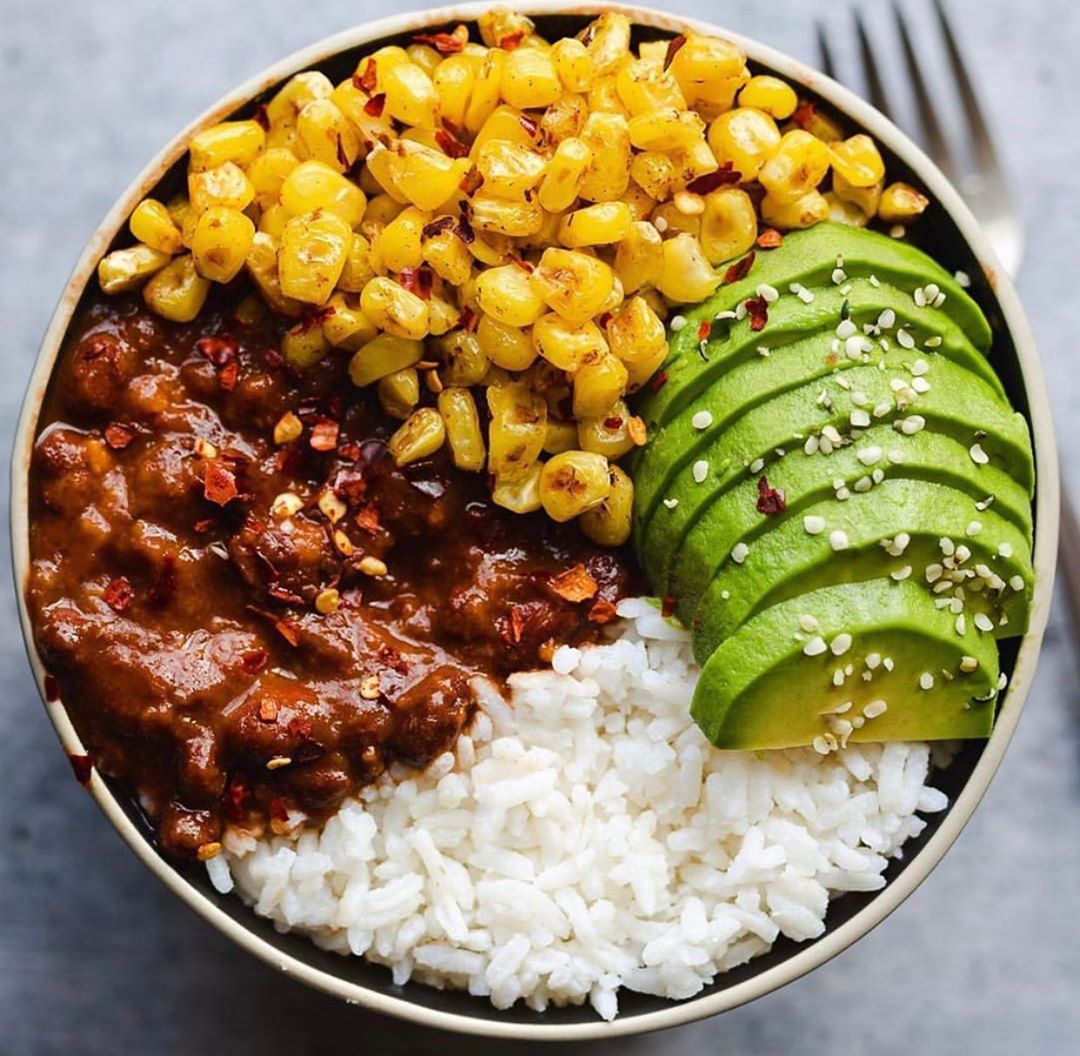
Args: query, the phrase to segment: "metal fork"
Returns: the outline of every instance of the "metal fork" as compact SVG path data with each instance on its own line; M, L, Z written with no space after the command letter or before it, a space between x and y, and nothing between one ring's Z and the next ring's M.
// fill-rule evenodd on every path
M943 0L931 0L937 26L961 108L969 136L964 157L970 159L966 166L945 134L915 48L907 17L898 0L889 0L907 78L911 88L919 128L912 130L948 178L960 188L969 207L982 225L1009 275L1016 275L1023 254L1023 234L1020 219L977 96L944 7ZM1074 618L1080 624L1080 524L1064 484L1061 493L1059 560L1064 574L1065 587ZM858 7L852 9L866 98L890 119L895 111L884 87L882 73L862 13ZM824 72L836 79L834 52L826 26L818 21L816 31L820 65Z

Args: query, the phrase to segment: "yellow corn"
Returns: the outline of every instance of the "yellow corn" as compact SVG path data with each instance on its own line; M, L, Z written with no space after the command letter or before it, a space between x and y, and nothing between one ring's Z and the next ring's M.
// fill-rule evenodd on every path
M148 307L157 314L170 321L184 323L192 321L202 308L210 289L210 282L197 273L192 256L187 254L175 258L154 274L143 288L143 298Z
M630 22L626 15L616 12L606 12L594 21L586 30L586 44L588 52L599 74L613 73L628 56L630 45Z
M266 134L261 125L252 119L219 123L196 134L189 143L190 164L193 171L202 171L215 168L227 162L232 162L242 168L249 166L261 152L265 144Z
M567 138L580 136L589 112L588 102L581 95L569 93L564 95L554 104L547 109L540 120L540 127L547 143L557 145Z
M629 391L636 391L648 381L663 362L667 355L666 332L662 321L645 298L638 296L627 301L618 312L614 313L607 323L607 338L611 350L628 369L627 386Z
M298 115L297 128L299 139L306 158L317 161L339 172L346 172L357 159L360 149L360 141L352 125L333 101L327 98L315 100L305 105Z
M380 333L356 352L350 361L348 369L351 381L358 387L366 387L382 378L415 365L423 357L423 344L419 341L405 339L386 333Z
M562 421L549 417L546 436L543 448L544 452L552 455L575 449L580 446L578 438L579 432L579 425L573 421Z
M365 157L375 144L395 136L392 122L384 109L383 113L377 115L369 114L366 109L371 98L349 78L342 81L334 90L330 99L346 117L354 128L359 140L361 157Z
M375 93L385 92L386 86L386 78L391 71L398 66L411 61L405 49L395 45L381 47L366 59L362 59L358 64L355 72L363 78L369 69L369 63L373 65L376 73L376 80Z
M669 107L661 107L644 111L629 120L628 133L631 144L638 149L653 151L665 151L688 148L704 137L706 127L697 112Z
M638 221L631 224L627 233L616 249L614 268L626 293L633 293L645 286L654 284L659 277L663 264L662 238L653 224L646 221Z
M246 168L246 173L253 187L255 196L254 200L261 210L278 203L282 185L285 179L299 164L299 160L291 150L278 147L266 150L251 162Z
M441 448L446 438L446 428L443 419L436 409L425 407L415 410L399 429L395 432L388 443L387 448L397 465L405 465L431 456Z
M631 148L627 122L621 115L595 112L588 117L582 130L581 137L591 151L591 158L579 190L580 196L594 202L617 200L625 192L629 179L629 169L631 158Z
M689 104L702 99L713 101L724 92L729 82L745 75L745 56L737 46L725 40L695 33L686 34L686 41L676 52L670 64L670 71L680 85Z
M480 15L476 21L483 43L490 48L500 48L511 45L512 40L520 41L533 32L534 23L523 14L503 7L495 7Z
M331 346L354 352L376 336L376 329L359 308L353 304L341 293L335 293L328 302L328 307L331 311L322 322L322 332Z
M708 142L719 164L729 163L734 170L739 173L741 182L750 182L756 179L765 161L775 152L781 141L781 135L773 118L765 112L743 106L722 114L710 124Z
M899 223L903 224L910 223L923 213L929 204L929 199L910 185L902 182L896 182L885 187L882 193L878 210L878 216L882 221L892 224Z
M539 480L543 466L536 460L521 479L508 479L496 476L492 492L492 500L498 505L515 513L522 514L534 512L541 508L539 493Z
M576 137L568 137L561 141L548 163L538 195L539 204L550 213L558 213L570 207L577 197L591 158L591 150L584 141Z
M419 341L429 333L429 316L427 302L389 278L376 276L366 284L361 294L361 308L366 316L381 330L398 337Z
M102 259L98 266L98 279L102 291L107 294L115 294L134 289L171 262L169 254L146 245L140 244L135 246L111 252Z
M417 143L400 140L390 148L394 188L408 201L424 211L434 211L459 192L459 185L469 168L469 159L452 159L441 153ZM368 165L380 151L376 149L368 159Z
M451 387L443 390L437 397L438 410L445 422L446 434L454 464L460 469L477 472L485 466L486 452L477 409L474 398L468 388Z
M410 61L421 69L431 78L442 60L441 54L429 45L413 44L405 50Z
M607 413L611 408L626 392L628 383L628 371L624 364L615 356L609 353L587 361L576 371L573 381L573 413L578 419L593 417Z
M518 48L508 54L501 77L501 95L509 105L521 109L536 109L545 107L553 103L561 96L563 89L552 57L546 52L532 48Z
M433 85L436 95L438 113L442 119L448 122L455 128L464 125L465 115L475 77L473 61L465 54L449 55L442 60L432 75Z
M460 323L461 314L458 308L448 300L436 294L432 294L428 301L429 333L433 336L437 337L455 329Z
M271 236L276 242L280 242L285 226L292 218L284 207L274 204L263 210L259 214L257 229Z
M515 237L526 237L538 233L544 222L543 210L536 201L514 201L478 192L473 198L471 204L471 223L477 230Z
M473 240L467 244L467 248L471 256L478 262L488 267L496 267L506 263L515 256L515 244L506 236L491 232L479 232Z
M593 113L601 113L619 116L628 121L631 116L619 94L615 75L599 76L588 94L588 108Z
M626 191L620 200L629 208L633 222L647 220L658 203L652 198L637 184L632 179Z
M419 402L420 394L419 375L413 367L407 367L382 377L378 382L377 392L380 405L385 412L392 417L401 420L407 419Z
M817 190L811 190L793 201L778 200L771 195L766 195L761 204L762 217L767 224L786 229L796 229L809 227L825 219L829 213L829 204Z
M287 330L282 340L282 354L289 367L297 371L309 369L325 358L329 350L329 345L321 327L310 325L306 322L302 322Z
M858 205L851 201L843 199L834 191L829 191L822 195L828 206L828 220L857 227L863 227L868 223L869 217Z
M832 190L840 201L854 205L863 213L865 218L872 218L877 214L883 191L884 184L883 179L868 187L856 187L848 182L841 174L839 170L834 170L832 177Z
M385 78L380 78L380 90L386 93L385 110L390 117L409 125L429 127L434 125L437 96L432 80L423 69L408 61L395 66L386 73Z
M559 242L571 248L617 243L631 230L632 218L629 207L622 200L588 206L563 216L558 233Z
M719 188L705 196L705 208L701 218L700 239L704 254L710 263L716 265L742 255L752 248L757 237L757 218L753 201L745 191L737 187L727 186Z
M387 193L378 193L368 201L360 226L361 231L369 238L374 239L382 229L394 219L405 207L404 203L396 201Z
M189 248L199 216L191 206L187 197L183 195L176 195L167 202L167 208L170 216L181 232L182 244Z
M853 187L862 188L872 187L883 180L885 173L884 162L874 141L868 135L858 134L845 140L832 143L830 147L831 160L834 171Z
M719 165L711 148L705 140L701 139L684 148L679 148L669 153L676 170L676 186L684 186L701 176L716 171Z
M613 547L620 546L628 540L631 530L634 490L632 479L619 466L610 466L610 491L602 502L581 514L580 521L581 529L588 538L600 545Z
M279 257L279 270L282 292L287 296L310 304L323 304L328 300L342 273L352 239L352 232L347 222L333 212L315 212L291 219L286 225L282 235Z
M599 416L581 419L576 425L576 444L580 449L600 454L611 460L620 458L634 448L635 442L631 436L630 424L631 414L624 400L616 400L607 412Z
M484 194L510 199L519 199L538 184L544 176L546 162L540 155L523 145L503 140L491 140L484 142L475 154L476 166L484 178L483 189Z
M486 358L500 368L511 371L522 371L530 367L537 357L537 351L530 339L529 333L519 328L507 325L487 315L481 315L475 336Z
M302 303L285 295L281 290L278 263L278 244L275 239L263 232L256 232L245 264L247 272L268 304L278 313L288 316L297 316L303 309Z
M477 157L485 144L494 141L516 144L530 149L539 145L534 130L534 122L518 110L503 103L491 112L476 135L471 148L471 157Z
M781 79L770 75L757 75L750 78L739 94L739 107L749 107L763 112L776 120L783 120L791 116L798 104L797 96L793 88Z
M391 222L387 224L373 242L372 247L374 258L383 269L395 272L419 267L423 260L422 231L431 216L414 207L408 207L400 212Z
M483 270L476 278L476 293L478 302L483 312L507 326L522 327L531 325L544 311L544 300L526 271L515 265L504 265Z
M535 350L548 362L560 370L571 372L577 371L585 362L597 359L607 354L608 348L602 332L595 323L588 321L580 325L570 324L557 313L549 312L538 319L532 328L532 340Z
M679 208L678 204L673 200L669 200L656 207L652 213L651 220L654 226L663 233L665 238L669 238L678 233L686 233L698 237L701 229L701 217L703 213L691 213Z
M455 331L438 342L438 347L446 361L440 375L443 383L448 386L469 386L479 384L487 374L490 364L477 335L463 331Z
M630 168L630 174L634 182L639 186L654 200L662 201L670 195L677 182L677 172L673 159L663 152L646 151L634 155Z
M694 303L702 301L712 293L720 282L720 277L709 264L703 253L699 239L687 233L681 233L663 242L663 267L656 283L657 288L669 299L678 303Z
M826 144L833 143L843 138L844 133L842 128L838 122L822 111L819 106L810 111L807 118L801 122L803 129Z
M354 232L338 284L338 288L348 293L359 293L374 275L371 259L371 246L366 237L358 233Z
M296 166L283 178L278 199L291 216L308 214L320 209L339 215L351 227L356 227L364 216L367 202L364 193L354 184L334 169L318 161L307 161Z
M182 232L164 204L152 198L146 198L133 211L129 224L130 231L137 240L153 249L166 254L175 254L180 252L184 246Z
M285 84L271 100L267 107L267 116L272 126L277 125L287 126L296 124L299 113L307 103L320 98L327 98L333 93L333 85L325 75L316 71L305 71L294 76Z
M611 492L611 484L608 460L598 453L572 450L555 455L543 465L539 482L540 500L547 515L558 522L568 521L603 502Z
M488 471L507 482L519 481L527 475L541 453L547 430L547 407L543 398L522 383L487 387L487 401L491 416L488 447Z
M566 91L578 93L589 91L595 81L597 75L595 63L584 44L579 40L572 38L562 38L553 45L551 53L559 79Z
M795 129L784 134L772 155L759 169L759 180L775 202L794 202L816 188L827 172L830 164L830 150L824 143L806 131Z
M594 257L579 251L551 247L544 251L539 264L532 274L532 286L537 298L573 325L583 325L601 312L615 285L614 274L609 266Z
M422 245L422 258L445 282L455 287L461 287L469 278L472 271L472 257L467 247L455 230L447 229L424 239Z
M221 283L229 282L237 275L243 266L250 250L255 232L255 225L246 215L236 210L223 207L212 207L200 216L192 242L192 253L198 273L208 279Z
M632 115L641 115L651 111L676 109L684 110L686 106L684 96L675 78L659 64L646 58L626 62L618 71L615 80L616 89L625 108Z
M499 104L501 81L507 53L496 48L489 51L480 59L475 68L472 89L465 112L464 123L466 130L474 135L478 133Z
M215 206L221 206L242 210L250 204L254 197L254 190L246 174L235 163L227 162L213 169L189 173L188 180L189 202L198 215Z

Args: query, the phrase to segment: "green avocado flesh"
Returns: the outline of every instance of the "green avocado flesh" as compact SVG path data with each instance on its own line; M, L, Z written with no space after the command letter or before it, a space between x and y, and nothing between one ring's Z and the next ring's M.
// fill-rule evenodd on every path
M936 609L928 595L911 583L877 580L866 583L833 585L778 604L755 616L712 653L702 670L690 711L711 742L725 749L783 748L815 743L815 738L831 735L839 742L983 738L991 732L998 681L998 658L994 640L969 628L959 635L947 610ZM814 638L826 644L822 652L810 655L818 645Z
M641 397L637 410L649 425L649 440L634 460L634 542L641 567L690 630L702 675L694 700L694 719L720 748L769 748L835 741L981 737L990 732L998 674L996 639L1024 633L1031 601L1034 465L1027 422L1012 409L988 358L992 334L980 308L944 269L910 245L864 229L824 224L786 237L780 248L757 255L745 278L721 287L710 300L684 313L686 322L671 338L663 383ZM889 656L891 668L837 675L838 656L802 653L809 635L799 619L829 640L851 634L858 668L865 654ZM728 313L763 293L769 315L761 329Z

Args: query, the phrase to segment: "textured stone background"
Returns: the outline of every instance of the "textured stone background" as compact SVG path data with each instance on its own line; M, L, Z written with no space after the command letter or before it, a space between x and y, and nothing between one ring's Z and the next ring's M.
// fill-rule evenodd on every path
M229 944L175 901L144 871L72 780L29 678L7 581L0 597L0 1051L17 1056L249 1054L381 1051L507 1052L515 1047L441 1037L337 1004L278 976ZM1080 1031L1080 725L1074 629L1059 603L1025 719L985 803L945 861L902 910L838 960L781 992L714 1020L657 1036L591 1047L593 1052L792 1054L810 1053L1057 1054L1072 1050ZM173 132L223 92L281 55L331 32L414 3L279 2L195 0L0 0L0 263L0 309L7 360L0 374L0 438L5 466L18 402L54 301L86 239L132 175ZM1080 148L1080 7L1071 0L951 0L1015 175L1028 224L1028 253L1019 284L1045 359L1067 471L1079 489L1080 377L1074 366ZM812 17L821 10L846 31L841 5L790 0L728 0L706 6L679 0L666 6L703 15L811 59ZM866 0L887 40L889 24L884 0ZM916 17L926 0L907 0Z

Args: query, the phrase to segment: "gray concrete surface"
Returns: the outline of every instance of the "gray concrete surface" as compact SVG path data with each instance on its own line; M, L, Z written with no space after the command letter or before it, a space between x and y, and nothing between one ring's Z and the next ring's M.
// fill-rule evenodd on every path
M72 779L29 681L8 583L4 581L0 603L0 1053L22 1056L320 1053L500 1052L518 1048L438 1036L336 1004L278 976L232 947L165 894L133 858ZM846 955L778 994L714 1020L653 1037L592 1047L594 1052L777 1054L823 1053L1056 1054L1075 1052L1080 1030L1080 712L1074 628L1058 604L1029 708L1002 770L971 825L929 881L898 913ZM5 466L16 409L40 337L76 255L111 202L146 159L183 123L227 89L270 61L325 34L394 9L391 3L164 0L0 0L0 317L4 332L0 378L0 442ZM1080 8L1070 0L952 0L1014 170L1028 222L1029 249L1019 284L1047 365L1069 479L1080 494L1080 372L1075 368L1077 249L1080 239ZM698 12L810 58L813 14L824 9L838 25L846 15L841 6L781 0L733 0L707 5L678 0L670 8ZM866 5L884 16L882 0Z

